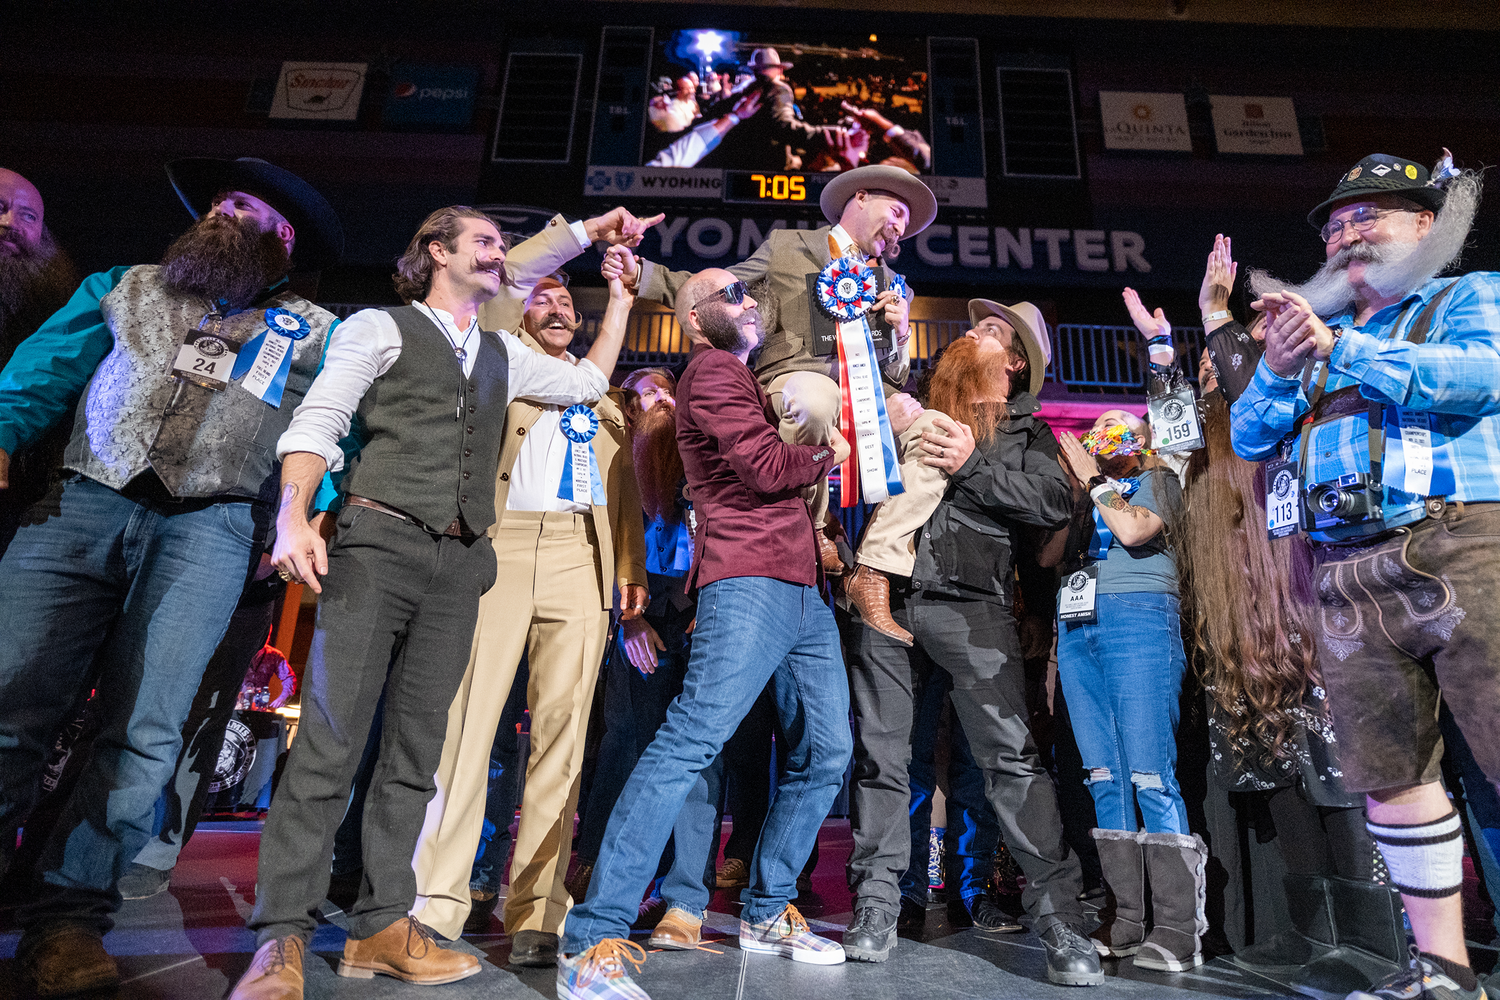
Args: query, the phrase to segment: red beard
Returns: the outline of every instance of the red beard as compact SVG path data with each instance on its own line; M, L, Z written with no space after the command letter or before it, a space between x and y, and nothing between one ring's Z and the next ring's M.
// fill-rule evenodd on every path
M680 519L676 499L685 471L676 440L675 407L666 403L657 403L636 419L632 443L632 451L643 510L649 518L660 518L669 525Z

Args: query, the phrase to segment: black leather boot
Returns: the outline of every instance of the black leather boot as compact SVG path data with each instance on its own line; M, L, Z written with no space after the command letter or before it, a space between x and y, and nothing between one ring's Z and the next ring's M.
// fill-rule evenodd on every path
M1324 876L1289 874L1284 877L1285 894L1292 927L1265 941L1239 949L1232 958L1233 963L1242 968L1286 982L1304 966L1331 952L1335 946L1328 881Z
M854 961L869 962L884 962L897 943L897 920L872 906L861 906L856 911L844 934L842 943L847 958Z
M1289 982L1298 993L1321 1000L1340 1000L1354 990L1364 989L1405 967L1407 963L1407 940L1402 918L1402 904L1399 894L1391 888L1370 881L1327 877L1335 948L1303 967Z

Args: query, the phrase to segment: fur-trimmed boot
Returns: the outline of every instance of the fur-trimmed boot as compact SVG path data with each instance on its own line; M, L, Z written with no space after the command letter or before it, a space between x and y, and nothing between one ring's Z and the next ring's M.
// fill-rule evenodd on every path
M1135 956L1135 965L1141 968L1170 972L1182 972L1202 964L1201 937L1208 929L1206 914L1206 883L1207 847L1198 835L1142 833L1140 837L1146 868L1152 891L1153 927Z
M1090 832L1095 841L1105 882L1109 890L1107 902L1100 912L1101 924L1091 935L1097 951L1103 957L1123 957L1135 955L1146 937L1145 918L1145 869L1139 832L1094 828Z

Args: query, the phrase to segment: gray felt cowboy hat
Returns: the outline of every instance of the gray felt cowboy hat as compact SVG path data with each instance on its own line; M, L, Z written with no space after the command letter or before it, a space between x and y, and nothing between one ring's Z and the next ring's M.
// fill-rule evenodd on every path
M165 166L168 177L181 200L195 218L199 218L213 207L215 197L221 192L235 190L258 196L274 208L295 228L295 240L292 257L294 269L301 271L320 270L337 262L344 250L344 232L337 213L326 199L308 183L289 171L258 158L225 159L194 157L175 160Z
M829 224L838 224L846 204L859 190L880 190L889 192L905 203L909 211L910 220L902 238L908 240L926 229L936 219L937 203L932 191L917 177L905 170L890 165L868 165L840 173L824 187L819 204Z
M1024 348L1029 363L1030 381L1028 391L1035 395L1039 393L1045 381L1046 373L1052 358L1050 339L1045 321L1038 307L1028 302L1021 302L1008 306L992 300L977 298L968 301L968 310L971 326L977 326L979 322L990 316L996 316L1012 327Z

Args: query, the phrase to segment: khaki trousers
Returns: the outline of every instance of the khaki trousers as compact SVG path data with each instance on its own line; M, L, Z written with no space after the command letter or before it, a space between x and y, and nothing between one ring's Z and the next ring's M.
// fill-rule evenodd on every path
M915 537L940 504L948 483L948 476L938 468L924 464L921 459L927 454L921 446L921 434L927 430L935 430L932 417L943 415L934 410L926 410L897 441L901 456L901 474L906 491L879 504L870 518L857 552L856 562L891 575L911 576L915 560Z
M498 582L481 599L468 668L448 714L446 738L432 798L413 860L418 894L412 914L445 937L457 939L470 909L469 880L483 824L490 754L500 716L523 652L530 658L531 748L503 922L509 935L525 929L558 933L572 901L563 885L569 858L586 732L609 619L603 605L597 545L591 514L505 511L494 543Z

